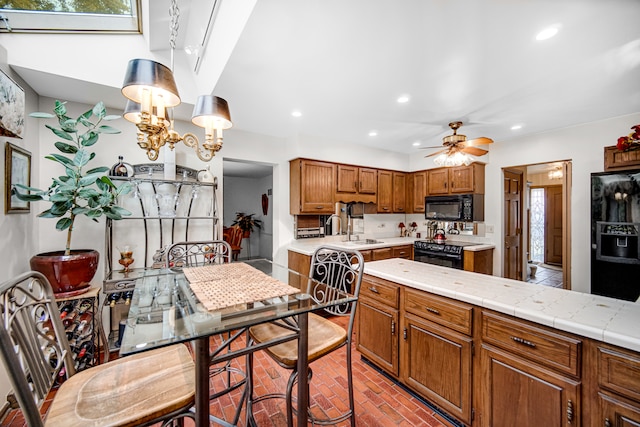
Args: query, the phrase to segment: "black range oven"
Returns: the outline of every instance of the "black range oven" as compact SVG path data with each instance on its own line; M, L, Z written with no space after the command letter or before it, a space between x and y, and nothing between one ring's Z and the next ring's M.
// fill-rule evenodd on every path
M464 246L474 245L474 243L452 242L439 243L431 240L418 240L414 242L414 261L421 262L443 266L458 269L463 269L463 264Z

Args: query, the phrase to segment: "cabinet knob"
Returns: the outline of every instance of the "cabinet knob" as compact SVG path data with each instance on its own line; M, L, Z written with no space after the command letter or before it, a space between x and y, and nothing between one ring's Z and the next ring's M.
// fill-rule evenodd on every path
M438 315L440 315L440 312L436 309L430 307L426 307L426 310L431 313Z
M612 427L612 424L610 420L608 419L610 418L605 418L604 423L604 427Z
M379 294L379 291L376 289L378 288L372 287L367 288L373 293Z
M395 335L395 321L392 321L391 326L391 335Z

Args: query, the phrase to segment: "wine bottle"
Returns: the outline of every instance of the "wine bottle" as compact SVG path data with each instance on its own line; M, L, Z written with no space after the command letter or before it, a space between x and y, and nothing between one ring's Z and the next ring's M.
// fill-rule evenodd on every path
M122 294L120 293L113 293L108 295L108 300L110 303L110 307L115 307L116 302L122 297Z
M88 310L92 307L92 302L87 300L85 300L79 305L78 310L79 314L82 314Z
M89 328L91 327L92 317L90 313L85 313L80 316L77 327L76 332L78 335L82 334L85 329L88 331L89 330L85 328Z
M91 340L86 340L81 346L78 353L78 358L81 358L85 356L88 351L93 350L93 341Z
M74 309L74 305L73 302L66 302L60 309L60 318L63 319Z
M133 295L133 290L129 290L131 291L126 291L124 294L125 301L125 305L129 305L132 297Z
M70 326L74 322L77 317L79 313L79 310L77 305L70 313L62 317L62 322L65 327L66 328Z

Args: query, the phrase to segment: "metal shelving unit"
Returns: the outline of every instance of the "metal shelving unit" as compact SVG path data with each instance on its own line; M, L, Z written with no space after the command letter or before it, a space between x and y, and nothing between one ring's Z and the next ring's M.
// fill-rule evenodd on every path
M115 185L125 182L131 183L132 191L118 202L133 214L118 221L107 219L105 231L105 272L103 286L103 292L106 296L103 308L110 307L110 326L108 336L108 350L113 351L118 349L119 322L129 313L124 298L120 298L113 308L109 306L109 297L116 293L122 294L133 289L137 278L159 274L162 262L158 260L165 248L178 241L194 240L217 239L219 234L217 211L217 180L211 183L198 181L198 170L176 165L176 179L164 179L164 164L140 164L133 166L133 176L127 177L110 176ZM118 262L120 250L126 246L132 249L134 262L130 271L126 272Z

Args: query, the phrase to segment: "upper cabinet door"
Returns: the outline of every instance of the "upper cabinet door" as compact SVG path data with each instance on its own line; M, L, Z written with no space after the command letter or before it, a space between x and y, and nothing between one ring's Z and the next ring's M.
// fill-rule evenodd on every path
M427 171L423 171L419 172L412 173L412 181L411 202L411 210L415 213L424 213L425 209L425 197L427 194Z
M433 195L448 194L449 190L448 186L449 176L448 168L439 168L437 169L433 169L428 171L428 191L429 195Z
M392 204L393 200L393 177L391 171L379 170L378 175L377 212L382 213L393 213L393 208Z
M334 213L335 207L334 200L335 188L336 164L303 159L297 159L290 162L290 210L291 214L330 214Z
M354 166L345 165L339 164L337 167L337 192L356 193L358 190L359 183L358 180L358 167Z
M406 213L406 173L393 172L393 211L396 213Z
M376 194L377 184L377 169L367 168L359 168L359 192L366 194Z

